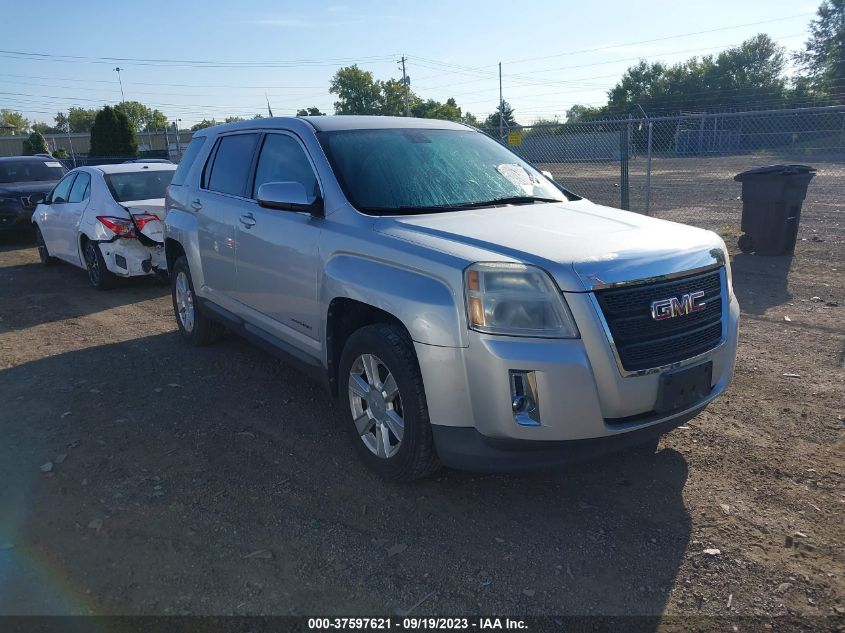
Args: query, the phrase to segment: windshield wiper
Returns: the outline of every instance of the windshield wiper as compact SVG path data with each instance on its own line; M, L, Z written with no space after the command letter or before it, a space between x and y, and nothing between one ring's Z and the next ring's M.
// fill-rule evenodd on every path
M454 205L449 208L456 209L465 209L512 204L516 205L521 204L531 204L537 202L563 202L560 200L551 198L532 196L512 196L483 201Z
M532 196L514 196L500 198L484 201L461 203L445 205L417 206L379 207L363 207L359 210L368 213L376 213L382 215L419 214L456 211L509 204L532 204L536 202L562 202L562 200Z

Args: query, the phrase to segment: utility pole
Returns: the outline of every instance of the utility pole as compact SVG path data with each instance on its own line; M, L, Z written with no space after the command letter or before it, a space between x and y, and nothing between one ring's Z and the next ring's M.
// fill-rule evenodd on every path
M403 55L401 59L402 73L403 77L404 97L404 105L405 117L409 117L409 79L406 74L406 66L405 68L406 57Z
M498 65L499 71L499 91L500 95L499 108L499 135L501 141L504 138L503 133L503 117L504 105L502 89L502 65L500 61Z
M120 86L121 94L122 98L121 103L125 102L124 89L123 91L122 81L120 73L123 69L119 67L115 67L113 70L117 72Z
M175 140L176 144L176 148L177 160L181 160L181 151L179 135L179 124L181 123L181 119L177 118L174 123L175 133L176 138Z

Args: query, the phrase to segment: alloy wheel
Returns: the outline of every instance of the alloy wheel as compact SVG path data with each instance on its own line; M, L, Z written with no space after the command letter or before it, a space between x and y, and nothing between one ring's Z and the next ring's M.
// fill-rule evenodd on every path
M387 460L398 452L404 435L404 421L401 397L395 378L387 366L377 356L370 354L362 354L355 360L350 370L348 388L351 413L358 433L365 446L376 456Z
M101 275L100 267L95 244L89 241L86 245L84 256L85 254L86 267L90 281L95 287L99 286Z
M192 332L194 325L194 298L187 275L184 271L180 271L177 276L175 284L175 290L177 311L178 317L182 326L186 332Z

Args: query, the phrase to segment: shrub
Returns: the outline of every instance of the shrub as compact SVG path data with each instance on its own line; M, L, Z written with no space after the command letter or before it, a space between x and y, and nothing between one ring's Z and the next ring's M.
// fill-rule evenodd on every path
M45 153L49 153L48 145L43 135L37 131L33 131L28 138L23 141L23 155L31 155Z
M137 141L135 133L129 120L124 113L109 106L105 106L97 114L91 129L90 148L89 155L97 157L133 157L137 155Z

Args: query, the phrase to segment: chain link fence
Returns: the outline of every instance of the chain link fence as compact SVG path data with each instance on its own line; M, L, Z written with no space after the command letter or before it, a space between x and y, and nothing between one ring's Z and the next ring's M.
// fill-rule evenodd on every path
M500 141L525 159L552 173L561 184L595 202L731 234L738 228L741 212L740 185L732 179L737 173L753 167L778 163L799 163L815 167L819 171L809 190L804 210L826 226L842 231L845 206L845 105L813 108L685 115L669 117L647 117L531 126L509 131ZM497 139L499 130L484 130Z

